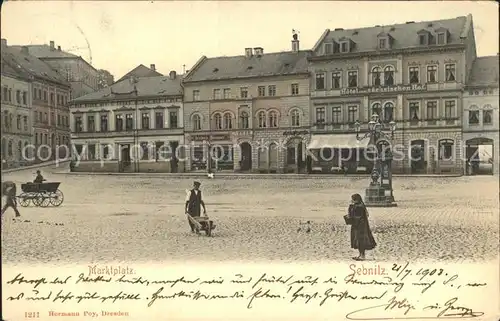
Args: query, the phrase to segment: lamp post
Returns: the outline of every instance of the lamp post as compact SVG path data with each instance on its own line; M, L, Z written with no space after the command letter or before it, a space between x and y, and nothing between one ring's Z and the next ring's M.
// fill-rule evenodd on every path
M396 129L396 123L393 121L389 122L389 126L390 134L384 132L384 126L380 121L378 114L373 114L368 125L368 131L360 136L361 124L357 120L355 124L356 136L358 141L370 138L369 145L374 152L373 165L373 169L371 173L371 181L369 186L365 191L365 202L366 206L379 207L390 207L397 206L394 200L392 185L392 142L394 138L394 133Z

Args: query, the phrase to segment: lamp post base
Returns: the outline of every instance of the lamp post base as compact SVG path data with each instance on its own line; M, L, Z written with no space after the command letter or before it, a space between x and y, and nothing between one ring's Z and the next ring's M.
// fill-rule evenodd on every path
M364 202L367 207L396 207L397 205L391 192L387 196L386 189L378 185L372 185L365 190L365 200Z

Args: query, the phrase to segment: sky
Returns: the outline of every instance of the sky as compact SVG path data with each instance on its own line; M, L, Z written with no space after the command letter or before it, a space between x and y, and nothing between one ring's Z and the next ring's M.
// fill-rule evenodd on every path
M189 70L203 54L208 57L242 55L245 47L263 47L265 52L277 52L291 49L292 29L298 30L301 50L311 49L326 29L342 28L346 29L418 21L445 19L473 14L478 56L495 55L499 52L498 27L498 4L494 1L411 1L391 2L290 1L102 1L10 1L2 3L1 22L2 38L6 38L9 45L48 44L52 40L64 50L82 56L96 68L109 70L117 79L141 63L147 66L154 63L158 71L166 75L171 69L181 73L184 69Z

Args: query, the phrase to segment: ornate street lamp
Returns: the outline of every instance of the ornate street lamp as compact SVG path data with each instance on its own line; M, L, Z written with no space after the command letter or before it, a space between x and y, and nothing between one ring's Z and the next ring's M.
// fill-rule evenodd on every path
M373 159L374 164L371 176L371 182L369 186L365 191L365 202L366 206L381 207L390 207L397 206L394 200L392 185L392 142L394 138L394 133L396 129L396 123L393 121L389 122L390 135L383 131L384 127L377 114L373 114L368 125L368 130L364 135L360 136L361 125L357 120L355 124L356 136L358 142L370 137L369 145L374 152L375 157Z

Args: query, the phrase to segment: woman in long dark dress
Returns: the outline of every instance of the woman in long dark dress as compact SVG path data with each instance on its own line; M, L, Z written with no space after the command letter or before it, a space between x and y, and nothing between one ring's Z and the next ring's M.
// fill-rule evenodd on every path
M356 260L365 260L365 251L374 249L377 245L374 238L369 225L368 218L368 213L365 205L362 198L359 194L353 194L351 197L351 203L349 206L349 215L352 219L351 231L350 235L351 247L359 251L359 256L354 258Z

